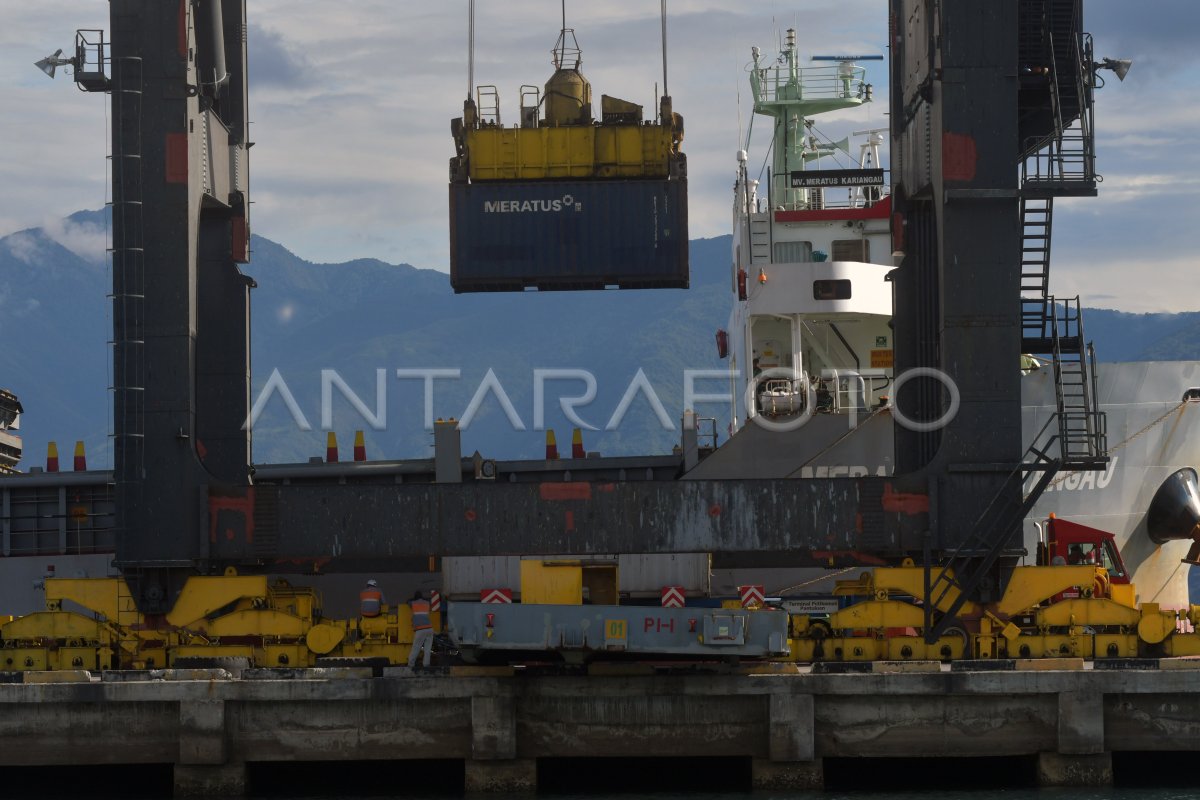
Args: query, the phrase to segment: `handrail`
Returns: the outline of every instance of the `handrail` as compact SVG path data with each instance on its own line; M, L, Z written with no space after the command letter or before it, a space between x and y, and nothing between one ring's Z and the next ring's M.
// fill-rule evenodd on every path
M807 67L796 70L796 77L793 81L790 69L785 65L757 69L758 84L757 103L767 103L830 99L838 100L862 97L865 93L865 68L856 65Z
M890 170L884 169L884 185L867 187L878 191L876 198L868 200L864 196L863 187L829 187L817 190L791 188L789 174L776 174L770 176L771 189L770 196L773 205L790 211L799 210L817 210L818 205L809 203L807 192L820 191L821 199L819 206L820 210L851 209L860 209L873 206L890 196ZM847 192L846 200L829 200L832 192ZM793 195L796 199L789 203L786 198Z

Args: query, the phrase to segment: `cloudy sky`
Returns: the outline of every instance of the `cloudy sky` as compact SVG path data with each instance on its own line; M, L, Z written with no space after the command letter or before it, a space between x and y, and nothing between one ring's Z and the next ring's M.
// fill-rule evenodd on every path
M337 262L365 256L447 270L447 161L453 151L448 127L467 92L466 0L420 4L402 0L250 0L253 225L256 232L280 242L308 260ZM1056 208L1053 289L1060 294L1082 293L1086 304L1138 311L1198 310L1195 227L1200 210L1200 156L1192 141L1200 129L1200 4L1193 0L1085 0L1086 26L1096 37L1097 56L1132 57L1136 63L1123 85L1112 79L1097 100L1099 169L1105 175L1100 198L1063 203ZM691 234L695 239L728 233L734 154L748 115L744 69L753 43L773 51L777 29L796 26L802 51L886 53L886 4L881 0L732 3L709 0L669 0L669 82L676 108L687 119ZM77 92L67 76L50 82L32 64L58 47L71 50L75 28L107 28L107 4L99 0L5 0L0 36L0 235L54 221L75 210L101 207L108 196L105 99ZM662 81L658 3L647 0L596 3L567 0L568 24L576 29L593 90L653 106L656 81ZM476 82L498 85L506 121L515 119L519 85L543 83L550 73L549 52L559 31L559 3L549 0L480 0L477 6ZM836 140L852 129L886 125L886 102L819 120L819 127ZM886 96L886 70L877 64L870 76L882 101ZM95 237L74 236L75 247L96 247Z

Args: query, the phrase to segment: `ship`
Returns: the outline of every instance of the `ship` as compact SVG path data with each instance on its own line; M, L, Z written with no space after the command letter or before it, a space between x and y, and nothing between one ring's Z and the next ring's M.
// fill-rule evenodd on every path
M835 142L820 138L816 117L867 105L872 94L860 56L825 56L802 67L794 30L788 30L780 54L770 60L754 47L749 73L755 113L773 126L761 173L752 172L749 138L737 155L730 284L732 309L727 328L716 331L718 353L727 363L732 387L730 438L687 473L689 479L739 478L788 479L892 475L895 469L894 428L899 414L892 401L905 378L893 369L891 269L895 252L890 228L892 208L880 151L887 129L868 128L851 133L862 141L853 149L849 137ZM1059 473L1024 522L1024 546L1031 564L1051 513L1112 533L1144 601L1177 608L1189 605L1189 565L1200 555L1200 504L1196 469L1200 461L1200 362L1132 362L1095 364L1093 389L1107 421L1109 460L1104 470ZM1022 432L1029 446L1058 410L1054 369L1042 359L1027 354L1005 368L1022 371ZM832 578L778 571L779 586L832 587Z
M20 419L23 409L16 395L6 389L0 389L0 474L11 474L15 472L17 465L21 459L23 450L22 440L20 434Z

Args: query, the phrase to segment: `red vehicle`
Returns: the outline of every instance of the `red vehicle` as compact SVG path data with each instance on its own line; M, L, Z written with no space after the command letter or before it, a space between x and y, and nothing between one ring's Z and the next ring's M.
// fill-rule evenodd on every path
M1114 534L1098 529L1061 519L1051 514L1047 521L1043 538L1038 542L1037 564L1041 566L1050 565L1094 565L1104 567L1108 573L1108 583L1130 585L1130 574L1116 545Z

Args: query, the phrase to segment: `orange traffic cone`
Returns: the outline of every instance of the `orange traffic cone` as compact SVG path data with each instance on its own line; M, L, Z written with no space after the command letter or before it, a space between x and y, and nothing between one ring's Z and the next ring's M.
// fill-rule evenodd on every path
M75 445L73 469L76 471L87 471L85 448L83 441L77 441Z
M335 432L331 431L327 433L327 446L326 461L329 463L334 463L338 462L338 449L336 436Z
M59 456L56 442L49 441L47 447L46 472L59 472Z
M355 437L353 455L354 462L361 462L366 461L365 443L364 432L360 430L355 431Z
M546 433L546 460L558 460L559 457L554 430L549 428Z
M583 444L581 428L573 428L572 439L572 459L584 459L586 455Z

